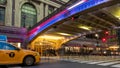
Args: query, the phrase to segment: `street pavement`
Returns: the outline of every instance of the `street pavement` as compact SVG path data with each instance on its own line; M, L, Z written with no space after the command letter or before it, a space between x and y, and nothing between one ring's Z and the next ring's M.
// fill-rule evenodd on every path
M116 59L112 60L114 59L110 59L108 60L109 59L105 60L91 60L90 59L88 60L89 59L85 60L81 59L83 60L76 58L72 58L68 57L70 58L66 57L68 58L53 57L45 57L47 58L42 58L42 60L39 64L32 66L29 67L25 66L17 65L7 66L6 68L120 68L120 60L118 59ZM5 67L1 67L1 68L5 68Z

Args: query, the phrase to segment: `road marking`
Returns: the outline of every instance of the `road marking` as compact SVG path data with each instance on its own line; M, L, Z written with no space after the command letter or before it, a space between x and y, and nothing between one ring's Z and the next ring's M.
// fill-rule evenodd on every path
M86 64L96 64L106 62L104 61L97 61L99 62L93 61L95 62L90 62Z
M95 61L87 63L88 64L97 64L110 62L116 62L118 60L109 60L105 61Z
M97 61L93 61L87 60L89 61L83 60L71 59L66 59L60 58L59 60L67 61L72 62L84 63L89 64L94 64L103 66L107 66L112 65L112 67L115 67L120 68L120 64L117 63L120 63L120 61L116 60L103 60ZM117 66L117 64L118 64L118 65Z
M110 62L98 64L96 65L106 66L118 63L120 63L120 61L116 61L114 62Z
M117 64L115 65L110 66L113 67L120 68L120 64Z
M80 63L85 63L90 62L92 61L80 61Z

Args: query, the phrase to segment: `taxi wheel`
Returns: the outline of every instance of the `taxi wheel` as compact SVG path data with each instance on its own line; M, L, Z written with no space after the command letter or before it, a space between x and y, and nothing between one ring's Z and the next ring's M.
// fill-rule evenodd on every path
M24 58L23 63L25 65L29 66L33 65L35 61L34 57L30 56L28 56Z

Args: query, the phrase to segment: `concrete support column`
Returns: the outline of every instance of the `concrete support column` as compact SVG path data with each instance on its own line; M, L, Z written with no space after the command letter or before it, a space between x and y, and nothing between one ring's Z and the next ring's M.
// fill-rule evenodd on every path
M41 3L38 11L39 11L37 15L37 22L38 22L44 18L44 3Z
M12 1L10 0L6 0L8 1L6 6L5 13L5 26L11 26L12 24Z
M48 16L48 5L46 3L45 8L45 17Z
M15 16L14 19L15 17L14 22L15 20L14 26L19 27L21 26L21 7L20 2L22 1L18 0L15 0L15 11L14 9L15 13L14 12Z

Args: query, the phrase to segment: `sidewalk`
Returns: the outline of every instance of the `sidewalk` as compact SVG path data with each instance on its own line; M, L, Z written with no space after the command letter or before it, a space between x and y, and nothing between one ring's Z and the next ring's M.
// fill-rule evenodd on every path
M63 59L68 59L69 60L70 59L83 61L99 61L112 60L120 60L120 56L61 56L63 57L59 57Z
M84 61L104 61L107 60L105 61L112 60L120 60L120 56L49 56L45 57L47 56L42 56L41 59L44 60L49 61L53 59L58 60L71 60Z

